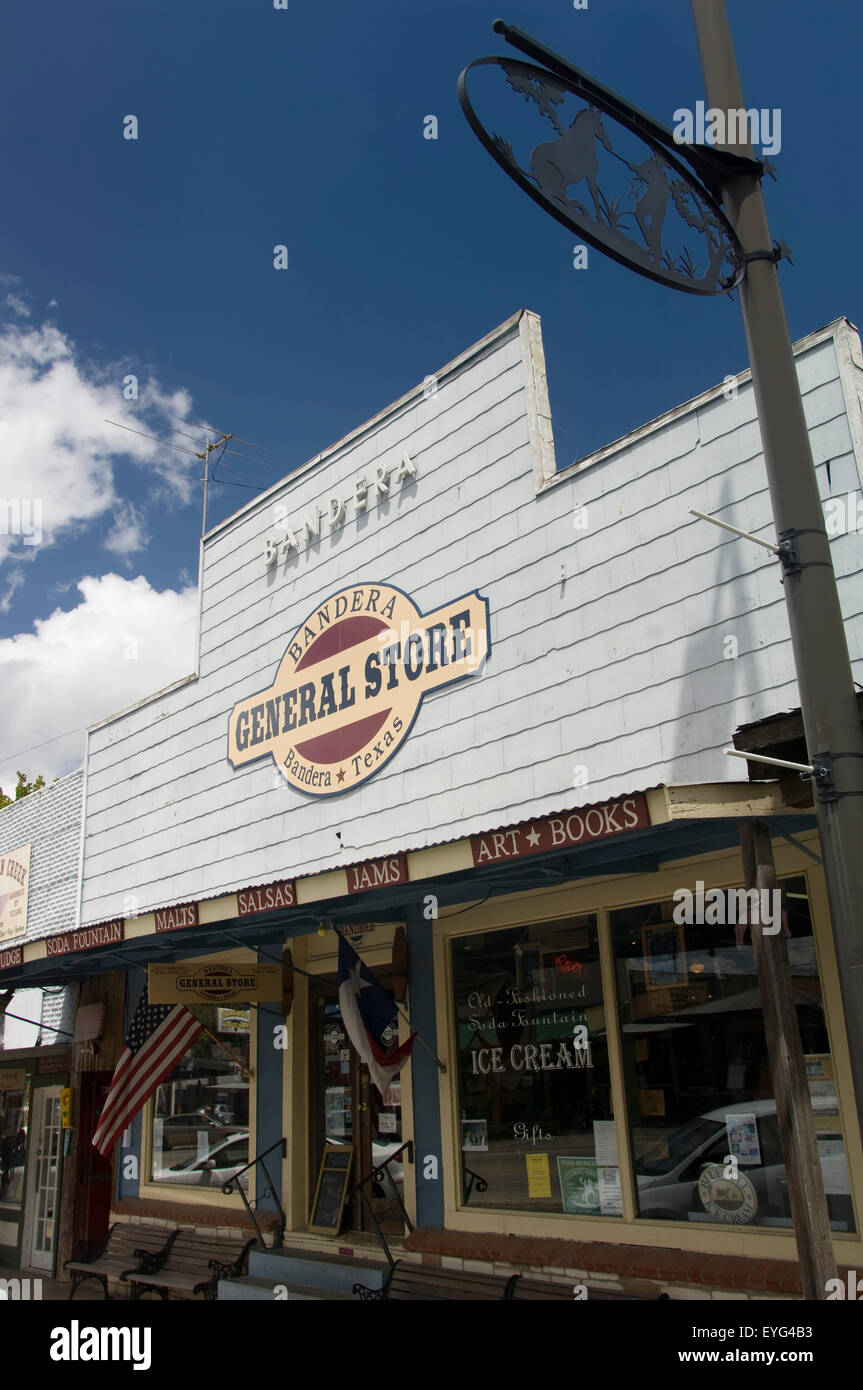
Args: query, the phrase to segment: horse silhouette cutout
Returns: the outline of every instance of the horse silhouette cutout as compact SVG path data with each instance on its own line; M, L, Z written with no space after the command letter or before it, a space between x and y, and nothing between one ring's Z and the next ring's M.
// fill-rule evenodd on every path
M531 153L531 176L546 196L588 215L588 210L578 201L567 196L567 189L585 179L594 205L594 220L600 221L598 174L597 141L601 142L609 153L615 154L608 134L602 124L601 111L588 106L577 114L568 130L554 140L537 145Z

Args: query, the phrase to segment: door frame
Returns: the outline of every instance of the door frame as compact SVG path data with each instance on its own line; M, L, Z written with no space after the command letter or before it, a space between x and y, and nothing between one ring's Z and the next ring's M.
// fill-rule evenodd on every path
M59 1204L61 1199L63 1156L62 1136L64 1132L60 1124L59 1103L62 1085L33 1086L31 1093L31 1108L29 1120L27 1169L25 1177L24 1204L24 1218L21 1240L21 1269L35 1269L41 1274L53 1277L56 1262L60 1222ZM54 1232L49 1262L45 1265L34 1265L33 1260L33 1245L36 1223L37 1178L39 1171L40 1154L38 1148L41 1138L45 1108L51 1098L56 1099L58 1105L56 1178L53 1201L54 1213Z
M326 1134L326 1119L317 1091L322 1069L322 1040L318 1026L318 1001L326 997L338 1002L338 977L335 972L309 981L308 1002L308 1051L309 1063L307 1080L309 1121L308 1126L309 1150L307 1211L311 1210ZM346 1038L350 1053L350 1087L352 1126L350 1138L354 1145L354 1161L351 1174L351 1188L367 1168L370 1173L373 1159L370 1090L372 1084L366 1067L361 1062L350 1040ZM352 1201L344 1206L343 1229L358 1233L373 1233L375 1228L365 1204L357 1192ZM396 978L391 969L375 967L375 977L385 990L392 991ZM368 1189L366 1196L373 1202L377 1200Z

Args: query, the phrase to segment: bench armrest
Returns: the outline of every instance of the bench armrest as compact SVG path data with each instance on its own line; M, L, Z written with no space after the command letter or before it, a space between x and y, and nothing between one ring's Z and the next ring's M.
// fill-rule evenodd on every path
M154 1274L160 1271L165 1264L174 1242L179 1232L179 1227L170 1232L163 1246L155 1251L143 1249L135 1249L132 1254L139 1262L135 1268L124 1271L120 1274L120 1279L125 1282L129 1276L138 1273Z
M93 1256L92 1252L94 1248L91 1242L84 1239L79 1239L74 1245L71 1253L68 1259L63 1262L63 1268L67 1269L72 1262L88 1262L92 1260Z
M247 1251L256 1243L251 1238L243 1247L232 1262L216 1259L212 1259L207 1262L208 1268L214 1272L214 1278L230 1278L239 1277Z

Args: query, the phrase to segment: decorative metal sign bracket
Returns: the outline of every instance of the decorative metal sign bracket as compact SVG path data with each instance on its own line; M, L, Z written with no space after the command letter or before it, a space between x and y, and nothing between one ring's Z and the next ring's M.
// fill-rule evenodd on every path
M622 119L641 135L664 146L688 162L714 197L720 195L724 185L734 178L744 174L760 178L767 172L774 176L772 165L712 147L676 142L670 130L524 32L500 19L493 22L493 31L503 36L506 42L543 64L553 73L564 78L580 89L585 99L596 102L611 114Z
M784 239L773 243L772 251L756 251L745 254L743 258L745 263L757 260L765 260L775 263L783 259L787 259L789 263L793 265L790 249L784 241Z
M526 195L584 242L638 273L676 290L707 296L730 292L747 273L742 247L722 207L721 189L735 178L762 174L759 162L712 147L677 144L672 132L523 32L498 19L493 30L542 66L502 57L476 58L458 77L459 100L469 125L488 153Z

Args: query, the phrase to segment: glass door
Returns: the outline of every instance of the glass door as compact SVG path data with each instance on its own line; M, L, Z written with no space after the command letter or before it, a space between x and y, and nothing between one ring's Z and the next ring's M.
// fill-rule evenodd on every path
M33 1115L24 1237L22 1245L22 1263L25 1268L32 1268L50 1273L53 1268L58 1220L59 1178L61 1157L60 1087L33 1089Z
M384 1096L380 1096L348 1038L340 1012L336 986L314 986L310 995L312 1025L310 1123L310 1202L325 1144L354 1144L351 1188L366 1174L365 1194L386 1233L402 1234L403 1220L397 1198L403 1197L403 1164L400 1156L378 1178L373 1175L402 1144L400 1077L394 1077ZM344 1211L344 1228L354 1230L373 1229L368 1209L357 1192Z

